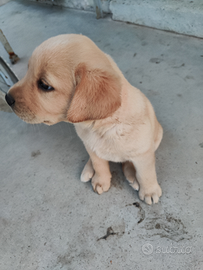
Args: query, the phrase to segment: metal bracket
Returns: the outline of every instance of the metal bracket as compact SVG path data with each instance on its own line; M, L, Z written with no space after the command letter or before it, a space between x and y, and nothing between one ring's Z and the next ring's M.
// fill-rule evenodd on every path
M3 33L1 29L0 30L0 40L4 47L7 52L8 52L9 56L10 59L12 64L15 64L19 59L19 57L15 54L8 41Z
M101 6L101 1L99 0L94 0L94 1L96 12L97 18L96 16L97 19L102 18L103 18L103 12Z
M0 57L0 95L1 93L1 92L6 93L12 85L14 85L17 81L18 83L18 79L14 72L11 69L7 63Z

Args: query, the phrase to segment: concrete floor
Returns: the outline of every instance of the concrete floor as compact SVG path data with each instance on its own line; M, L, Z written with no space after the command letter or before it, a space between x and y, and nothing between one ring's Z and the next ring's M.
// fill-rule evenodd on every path
M30 125L25 123L14 114L9 112L1 100L0 107L0 257L0 270L33 270L38 269L61 270L103 270L107 269L118 270L155 270L159 269L198 270L203 269L203 152L203 40L187 37L113 21L108 17L101 20L95 20L95 14L18 1L8 3L0 7L0 23L5 35L21 59L13 68L20 79L25 73L29 57L36 46L49 37L64 33L81 33L88 36L103 50L113 57L129 81L144 92L151 101L164 130L164 138L156 154L158 179L163 191L163 196L157 205L149 206L139 200L137 192L130 188L123 175L119 164L110 164L113 176L111 189L100 196L93 192L90 183L81 183L79 179L81 171L88 157L86 152L72 125L61 123L50 127L42 125ZM0 53L8 62L8 56L1 45Z

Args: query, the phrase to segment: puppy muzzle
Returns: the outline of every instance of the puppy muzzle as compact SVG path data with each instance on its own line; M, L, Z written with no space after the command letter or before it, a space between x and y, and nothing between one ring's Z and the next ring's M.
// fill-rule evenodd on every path
M5 97L6 102L7 102L10 107L13 107L15 103L15 100L10 94L6 94Z

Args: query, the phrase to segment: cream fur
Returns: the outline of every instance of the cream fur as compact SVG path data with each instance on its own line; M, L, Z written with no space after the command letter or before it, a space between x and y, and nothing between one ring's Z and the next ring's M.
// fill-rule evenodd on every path
M78 135L83 142L90 157L81 175L81 181L85 182L91 179L93 188L99 194L110 189L111 175L108 161L122 162L124 174L132 187L139 191L139 197L148 204L157 203L162 193L160 186L158 185L155 167L155 152L161 142L163 131L155 115L152 105L142 92L131 85L125 78L111 57L102 52L90 39L81 35L62 35L50 39L41 44L34 52L29 62L29 68L25 77L10 89L9 93L15 98L14 112L25 121L31 123L44 123L50 125L62 121L73 122ZM38 89L37 83L41 79L45 80L47 84L53 86L55 90L51 92L44 92Z

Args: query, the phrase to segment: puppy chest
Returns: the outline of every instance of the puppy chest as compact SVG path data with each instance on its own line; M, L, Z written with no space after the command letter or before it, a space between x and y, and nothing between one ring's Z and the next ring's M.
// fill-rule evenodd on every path
M125 149L118 143L117 143L115 139L110 139L105 140L100 139L102 140L98 140L96 144L94 145L94 149L93 149L100 158L111 161L116 162L124 162L126 158L125 159L126 154Z
M106 132L103 134L100 132L85 131L80 130L76 130L79 136L82 140L84 144L94 152L98 155L97 156L101 158L109 161L118 162L122 162L126 161L129 157L129 149L127 149L126 144L126 137L121 134L117 132Z

